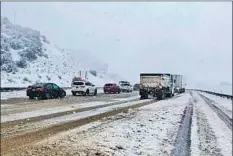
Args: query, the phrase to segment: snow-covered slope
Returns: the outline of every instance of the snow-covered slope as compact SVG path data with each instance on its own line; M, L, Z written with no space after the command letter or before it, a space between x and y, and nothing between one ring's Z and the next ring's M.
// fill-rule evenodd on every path
M85 51L78 51L66 49L62 49L57 46L51 42L43 35L38 31L12 24L7 18L1 18L1 87L24 87L33 83L38 82L54 82L61 86L70 86L72 78L78 75L78 70L89 71L91 70L96 72L96 74L92 74L88 71L88 80L97 85L97 86L101 86L105 83L110 82L115 82L121 79L117 74L108 73L107 68L108 66L90 55Z

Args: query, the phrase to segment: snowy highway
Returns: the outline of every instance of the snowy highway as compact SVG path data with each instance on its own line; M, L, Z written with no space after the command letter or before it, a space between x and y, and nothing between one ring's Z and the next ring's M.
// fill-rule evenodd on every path
M117 2L117 4L105 2L99 3L73 3L40 3L36 2L32 3L24 2L17 3L1 2L1 102L1 155L6 156L232 156L232 43L232 6L230 2L206 3L181 2L177 3L161 2L157 3Z
M1 125L2 129L1 138L1 148L3 155L46 155L70 155L74 156L79 155L114 155L118 156L131 155L153 155L192 156L203 155L207 156L218 155L228 156L232 155L232 131L228 124L232 124L232 116L229 115L232 110L232 101L224 98L218 97L205 93L192 91L188 91L185 93L176 95L175 97L158 101L154 99L143 100L139 100L138 92L119 94L109 94L105 95L100 93L98 96L77 97L69 96L61 100L27 101L19 100L18 102L11 99L3 101L1 108ZM218 107L218 112L213 108Z

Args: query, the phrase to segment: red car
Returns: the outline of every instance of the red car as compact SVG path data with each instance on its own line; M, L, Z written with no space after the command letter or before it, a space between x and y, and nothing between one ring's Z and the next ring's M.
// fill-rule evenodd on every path
M104 88L104 92L105 94L108 93L118 93L118 95L121 91L120 88L117 84L113 83L109 83L105 84Z

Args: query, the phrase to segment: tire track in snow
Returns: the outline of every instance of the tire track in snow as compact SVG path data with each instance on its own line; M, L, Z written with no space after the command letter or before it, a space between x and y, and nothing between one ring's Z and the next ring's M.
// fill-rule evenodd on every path
M178 133L175 142L175 149L171 151L171 156L186 156L190 155L190 150L191 140L190 142L191 134L192 117L193 111L193 104L190 98L189 102L186 107L183 114L180 127L178 131Z
M124 98L129 98L133 96L138 96L138 93L136 92L132 92L134 93L115 94L107 94L104 96L100 95L96 96L89 96L83 97L85 96L79 96L77 97L73 96L67 97L63 99L59 99L43 100L39 101L35 100L25 100L27 101L26 103L28 104L23 104L21 103L22 101L16 104L12 104L8 103L8 104L1 103L1 115L9 115L14 114L27 112L40 110L46 108L53 109L51 108L62 107L67 106L75 104L80 104L88 102L104 101L107 102L114 102L114 100L116 100Z
M198 132L197 114L196 112L197 112L196 108L197 110L196 101L195 103L194 99L192 99L193 101L193 111L191 132L191 136L190 141L191 139L190 152L190 156L200 156L200 150L199 148L200 144Z
M193 114L196 114L192 116L195 117L197 130L198 140L199 140L197 144L198 145L198 149L193 149L198 151L195 152L198 152L200 156L223 156L221 153L221 149L219 148L217 143L217 139L215 135L213 130L210 125L206 115L205 114L201 109L199 105L198 107L199 102L196 96L197 95L198 95L197 93L193 94L193 92L190 92L191 95L193 99L194 110ZM192 143L195 144L194 142ZM191 140L193 141L195 140Z
M77 113L86 111L94 109L107 107L116 105L129 102L139 101L139 99L133 99L131 100L118 101L116 102L108 103L100 105L88 107L74 109L66 111L60 112L49 114L37 116L32 117L28 118L21 119L10 121L8 121L1 123L1 127L2 129L16 125L19 125L27 123L36 122L52 118L68 115L75 113L73 112Z
M205 102L205 103L209 105L209 106L219 117L228 127L228 128L232 130L232 119L227 115L219 108L213 104L212 105L212 100L211 100L205 96L199 93L198 93L202 98Z
M217 147L217 140L216 136L215 136L213 131L209 124L207 119L204 113L199 110L197 106L196 108L197 108L196 112L197 116L198 130L198 135L200 143L199 145L200 151L200 155L203 156L224 156L221 154L221 150Z

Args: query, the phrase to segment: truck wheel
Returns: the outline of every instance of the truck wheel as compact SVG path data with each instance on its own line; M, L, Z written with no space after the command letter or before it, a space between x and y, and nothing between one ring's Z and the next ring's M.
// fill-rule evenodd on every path
M38 100L42 100L46 98L45 97L41 95L38 97Z
M62 98L64 98L66 96L66 92L62 92L59 97Z
M144 94L146 95L143 95L143 99L148 99L148 94Z
M33 96L29 96L29 99L34 99L34 97Z
M172 96L172 93L168 93L167 96L169 98L173 97Z
M76 96L76 92L72 92L72 95L75 96Z
M95 89L94 96L98 95L97 94L97 89Z
M162 96L157 96L157 100L162 100Z
M88 96L89 94L89 90L88 88L85 94L86 95Z
M162 100L163 98L163 94L160 94L156 96L157 98L157 100Z
M45 96L46 99L52 99L51 95L49 94L51 93L46 93Z

